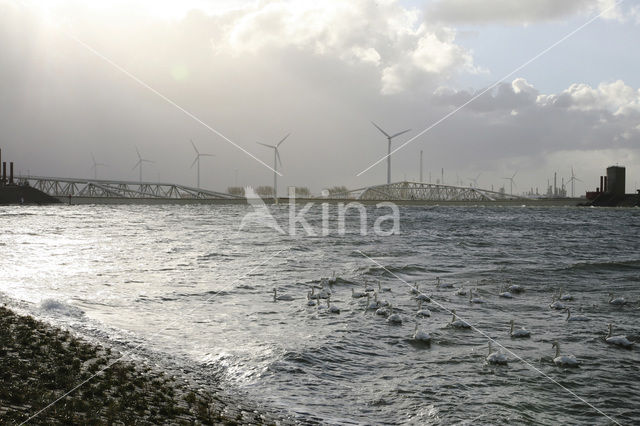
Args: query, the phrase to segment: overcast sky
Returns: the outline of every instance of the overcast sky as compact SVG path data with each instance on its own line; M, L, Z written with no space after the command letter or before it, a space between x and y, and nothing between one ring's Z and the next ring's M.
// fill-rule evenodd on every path
M314 192L336 184L355 188L386 182L385 161L359 176L355 176L386 154L386 139L369 123L372 119L390 133L412 128L393 145L399 145L500 80L500 84L392 155L392 180L418 180L419 151L424 150L424 177L435 183L444 167L445 183L469 185L469 179L480 175L479 186L497 190L516 171L517 192L538 187L542 192L555 171L567 180L573 165L576 175L593 189L607 165L626 165L628 193L640 183L640 58L634 50L640 40L640 4L631 1L585 0L281 1L63 1L0 1L0 147L21 172L47 176L91 177L91 155L109 166L99 168L99 177L137 181L135 148L156 164L145 165L143 178L195 185L194 152L188 140L193 139L201 151L217 155L202 159L201 186L219 191L236 184L256 186L273 182L271 171L118 69L124 69L271 166L273 153L255 142L272 144L291 133L280 149L283 166L279 186L283 195L287 185L308 186ZM512 71L601 13L597 19L522 69ZM578 182L575 192L584 193L585 184Z

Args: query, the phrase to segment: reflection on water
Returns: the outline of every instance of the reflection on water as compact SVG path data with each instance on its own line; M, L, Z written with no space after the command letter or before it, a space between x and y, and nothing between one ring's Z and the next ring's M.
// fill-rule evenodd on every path
M12 298L38 304L37 313L120 342L142 343L142 349L170 355L196 370L204 382L215 373L259 401L328 423L513 423L517 422L609 424L606 418L511 356L507 367L486 365L487 339L474 331L448 327L451 309L546 374L621 423L640 423L639 349L623 350L604 343L608 323L614 323L614 331L638 342L640 249L637 232L640 211L618 209L443 207L401 207L401 234L392 237L360 236L357 217L349 217L346 236L292 237L256 227L237 231L246 206L63 206L55 207L1 207L0 291ZM365 309L366 298L352 298L352 288L362 293L367 279L373 288L386 287L377 298L390 302L403 319L402 325L390 325L385 318ZM332 287L331 304L340 307L340 315L307 304L307 292L333 271L340 277ZM588 322L565 322L566 312L548 309L555 291L573 294L572 311L590 317ZM415 283L436 302L422 305L433 313L430 318L416 318L417 302L409 288L392 274ZM563 353L576 355L582 367L564 370L553 365L552 341L559 340ZM508 281L522 285L527 291L508 300L497 296ZM411 339L416 322L433 337L431 345L418 345ZM474 288L486 304L469 304L468 299L455 293L457 287ZM532 331L531 339L510 339L509 320ZM631 302L622 308L607 304L609 291ZM284 206L276 207L277 220L287 223L289 213ZM273 288L294 300L273 302ZM311 224L321 222L319 207L307 216ZM439 288L434 285L437 276L456 288ZM362 256L361 252L381 263L382 267ZM371 223L376 217L375 209L369 209Z

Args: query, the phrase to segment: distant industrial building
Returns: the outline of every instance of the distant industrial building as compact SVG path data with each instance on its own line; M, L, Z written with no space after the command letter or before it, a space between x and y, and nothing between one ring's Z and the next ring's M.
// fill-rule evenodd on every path
M18 184L14 182L14 162L9 162L9 173L7 176L7 165L6 161L2 161L2 152L0 148L0 163L2 166L2 171L0 177L0 205L5 204L37 204L58 203L58 200L36 189L24 184Z
M586 197L589 201L588 205L596 206L621 207L627 207L640 206L640 190L635 194L626 194L626 171L625 167L615 165L607 168L607 172L606 176L600 176L600 185L595 191L587 192Z

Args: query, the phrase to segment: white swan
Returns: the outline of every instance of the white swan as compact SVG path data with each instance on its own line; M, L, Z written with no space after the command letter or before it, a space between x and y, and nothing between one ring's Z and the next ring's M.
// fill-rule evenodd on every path
M312 292L310 291L308 292L307 293L307 305L310 306L316 306L316 301L312 299Z
M467 291L463 288L458 288L454 294L458 296L465 296L467 295Z
M431 336L426 332L422 330L418 330L418 323L416 323L414 329L413 340L416 341L424 343L430 343L431 341Z
M564 294L563 296L562 290L560 290L559 299L561 301L572 301L574 300L573 296L569 294Z
M425 294L422 293L416 296L416 300L420 302L430 302L431 300L431 298Z
M329 296L327 299L327 308L329 313L338 314L340 313L340 309L336 306L335 305L331 305L331 300Z
M624 305L627 303L625 299L622 297L616 297L615 299L613 293L609 293L610 298L608 302L608 303L613 305L620 306Z
M375 292L375 289L371 286L370 285L368 280L365 280L364 286L364 290L366 293Z
M381 285L380 280L378 280L378 288L379 292L390 292L393 290L389 287L386 287L382 288Z
M457 319L456 312L455 310L451 310L451 312L453 316L451 321L449 325L452 327L458 328L462 328L466 329L471 328L471 325L465 321L460 319Z
M274 302L279 301L291 301L295 299L290 295L282 295L278 296L277 294L277 290L275 287L273 290L273 300Z
M390 304L389 307L389 311L390 315L388 316L387 321L388 322L392 324L402 324L402 318L399 314L395 313L393 313L393 308Z
M567 308L567 316L566 321L590 321L590 318L586 317L587 316L581 315L571 316L571 312L570 308Z
M552 309L559 310L564 310L566 309L566 305L561 302L557 300L555 294L552 303L548 306Z
M359 292L361 291L356 292L354 288L352 286L352 298L362 298L366 296L367 294L364 292Z
M531 335L530 331L523 328L518 329L514 330L514 320L510 320L510 336L513 338L529 338Z
M367 297L366 310L375 310L379 308L380 307L378 302L377 300L377 296L376 294L376 299L373 301L371 301L371 298L369 294L367 294Z
M488 342L489 353L487 357L486 356L486 361L491 364L502 365L507 365L508 361L507 356L502 353L498 351L494 352L492 351L492 347L490 339Z
M419 302L418 310L416 314L416 316L423 317L429 317L431 316L431 312L427 309L422 309L422 301Z
M481 304L486 302L482 299L478 297L473 297L473 291L470 290L469 293L469 303L476 304Z
M436 277L436 287L441 288L452 288L454 287L453 284L449 283L445 283L444 281L441 281L439 277Z
M558 366L565 367L575 367L579 366L579 361L572 355L560 355L560 344L556 341L552 343L552 348L556 348L555 356L553 359L554 364Z
M499 297L504 298L511 299L513 298L513 294L511 292L504 288L501 288L501 290L499 294Z
M375 312L376 315L387 317L390 315L389 309L386 307L379 307Z
M414 294L418 294L420 293L419 289L419 285L417 282L412 289L411 287L411 293Z
M332 294L331 290L325 287L325 281L321 282L321 288L317 295L317 298L322 299L327 299Z
M509 292L517 294L525 291L524 287L521 287L523 286L517 284L513 284L508 287Z
M609 328L608 333L605 339L606 343L626 348L630 348L633 346L633 342L629 341L626 336L620 335L616 336L612 336L612 326L611 322L608 326Z

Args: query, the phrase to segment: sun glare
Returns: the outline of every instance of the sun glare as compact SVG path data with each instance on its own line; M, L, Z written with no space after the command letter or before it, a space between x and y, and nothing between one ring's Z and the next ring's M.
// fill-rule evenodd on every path
M114 15L129 14L157 19L172 20L182 19L190 10L197 9L210 13L240 6L247 1L237 0L224 0L213 2L201 0L185 0L181 1L165 0L134 0L130 1L120 0L105 1L101 0L28 0L23 2L24 5L39 9L44 14L48 21L52 21L56 18L67 17L81 13L88 12L92 15L102 16L106 19Z

